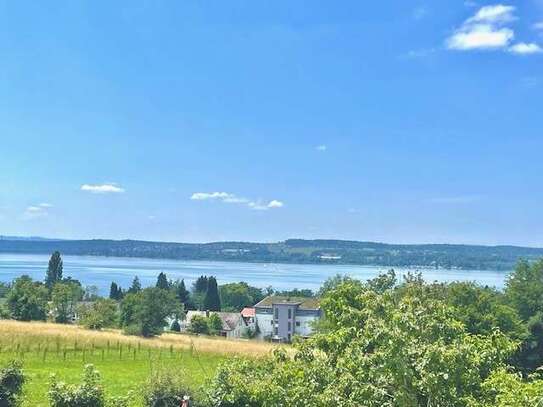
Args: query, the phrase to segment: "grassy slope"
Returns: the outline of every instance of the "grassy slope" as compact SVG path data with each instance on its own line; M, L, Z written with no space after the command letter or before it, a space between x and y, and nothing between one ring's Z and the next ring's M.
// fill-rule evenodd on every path
M23 406L47 406L47 391L51 374L55 373L61 379L70 383L78 383L84 364L93 363L102 374L103 383L108 394L117 396L124 395L130 390L137 390L152 370L164 367L173 367L186 377L187 382L195 387L200 386L207 378L211 377L218 364L223 360L236 354L256 357L268 354L273 347L269 344L251 341L232 341L216 338L197 337L185 335L164 334L159 338L148 340L124 336L117 331L97 332L85 330L78 327L44 323L26 323L11 321L0 321L0 364L13 359L19 359L23 361L28 380L25 386L25 398Z

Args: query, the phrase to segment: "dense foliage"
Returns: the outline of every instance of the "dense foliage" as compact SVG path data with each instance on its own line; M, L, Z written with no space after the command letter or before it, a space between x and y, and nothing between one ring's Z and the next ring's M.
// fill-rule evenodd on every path
M14 407L19 405L21 392L25 381L25 377L21 368L21 363L13 361L0 369L0 407Z
M83 304L79 306L78 311L79 318L78 323L83 326L89 329L100 329L117 326L118 322L118 305L114 300L108 299L99 299L89 304Z
M327 319L314 337L298 344L294 354L277 351L271 358L255 361L241 359L223 364L207 390L207 403L211 406L329 406L467 406L471 407L496 406L519 407L543 403L543 381L520 376L511 364L526 339L527 329L516 306L511 305L506 294L470 283L425 284L419 276L409 276L399 286L392 272L365 283L346 278L334 278L324 286L321 304ZM520 265L512 280L522 277L524 265ZM532 278L542 278L532 272Z
M28 276L24 275L15 279L9 292L7 298L7 306L11 316L14 319L24 321L41 320L45 320L47 315L47 304L49 293L47 288L41 283L35 282Z
M178 309L179 305L176 300L173 292L159 288L153 287L149 287L136 294L127 294L121 303L120 310L120 322L126 333L148 337L157 335L161 333L167 324L166 317L179 313Z
M179 371L157 370L149 377L142 390L143 400L143 405L146 407L176 407L180 406L182 401L187 395L192 393L192 390L186 385L186 381L180 376Z

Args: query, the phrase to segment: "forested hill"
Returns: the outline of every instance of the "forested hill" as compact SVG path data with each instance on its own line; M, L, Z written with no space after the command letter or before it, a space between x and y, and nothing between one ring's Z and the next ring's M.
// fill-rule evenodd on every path
M237 261L246 262L270 262L320 264L341 264L374 265L388 267L421 267L510 270L519 259L532 260L543 257L543 249L509 246L484 246L437 244L407 245L335 240L307 240L295 239L274 243L223 242L200 244L154 242L127 240L17 240L2 237L0 244L0 253L21 253L48 254L55 250L67 255L84 255L199 260Z

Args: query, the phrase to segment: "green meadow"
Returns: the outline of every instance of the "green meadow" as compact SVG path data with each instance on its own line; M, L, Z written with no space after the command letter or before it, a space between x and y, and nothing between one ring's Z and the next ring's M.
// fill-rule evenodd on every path
M138 391L154 369L173 369L182 376L193 391L198 391L208 378L212 377L219 363L235 354L246 354L253 357L267 353L270 349L269 345L250 342L240 342L206 338L167 334L152 340L125 336L117 332L94 332L71 326L41 323L25 323L10 321L0 321L0 366L11 360L21 360L27 379L24 387L23 406L48 406L47 394L52 373L66 383L79 383L85 364L93 364L100 372L103 385L108 396L123 396L130 392L134 394L134 406L140 405Z

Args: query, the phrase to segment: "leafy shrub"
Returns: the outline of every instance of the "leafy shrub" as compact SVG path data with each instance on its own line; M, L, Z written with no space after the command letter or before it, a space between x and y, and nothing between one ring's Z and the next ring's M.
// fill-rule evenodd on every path
M144 385L142 394L145 407L178 407L185 396L187 396L192 393L184 381L177 372L172 372L165 370L161 370L153 373Z
M209 327L209 332L214 335L215 335L219 334L222 329L222 321L218 314L216 313L212 313L209 317L207 322Z
M51 407L105 407L106 403L103 389L100 383L100 375L93 365L85 365L84 373L82 377L82 383L79 385L69 385L63 382L58 381L53 374L51 385L48 394Z
M173 331L176 332L180 332L181 328L179 323L177 319L173 321L170 328L172 332Z
M79 315L80 317L78 323L89 329L94 329L99 330L108 327L113 327L117 325L118 315L117 303L113 300L109 299L100 299L89 305L81 305L78 310Z
M190 329L189 327L190 332L200 334L208 334L209 332L209 327L208 323L207 318L204 317L199 315L195 315L190 321Z
M11 407L19 405L19 398L25 379L20 362L12 361L0 370L0 407Z

